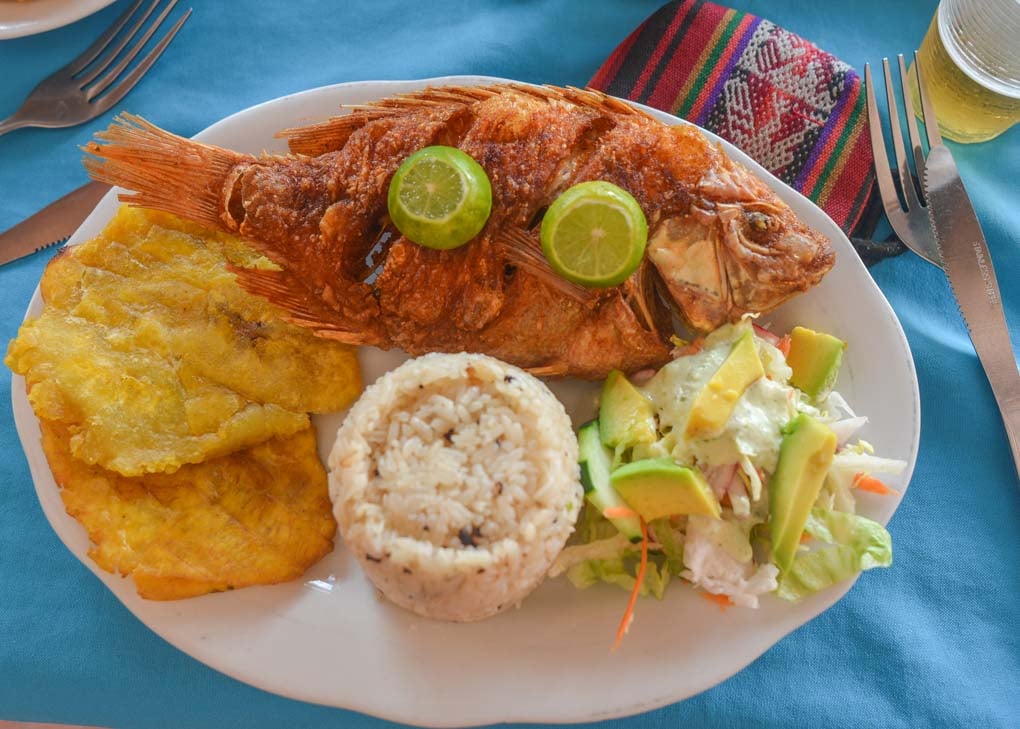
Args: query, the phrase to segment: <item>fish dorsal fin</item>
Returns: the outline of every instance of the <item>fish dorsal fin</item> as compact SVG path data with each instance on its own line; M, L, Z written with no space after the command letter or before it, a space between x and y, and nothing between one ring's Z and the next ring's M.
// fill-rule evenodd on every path
M394 115L396 111L392 109L380 108L366 108L347 115L334 117L323 122L303 127L288 128L275 133L275 138L287 139L288 147L292 153L310 156L317 156L342 148L353 133L372 121Z
M648 113L631 105L620 99L613 97L593 88L561 87L548 85L536 86L518 83L512 83L502 88L509 88L519 93L550 101L564 101L579 106L592 109L601 113L610 113L618 115L652 118Z
M313 125L283 129L276 136L287 140L291 153L316 156L342 148L355 131L374 121L422 109L454 105L470 105L504 93L517 93L548 101L566 102L604 113L619 115L650 117L647 113L595 89L582 89L574 87L536 86L519 83L508 83L483 86L458 86L430 87L417 91L391 96L372 103L344 106L351 112Z
M284 270L259 269L230 266L229 270L235 275L239 285L251 294L261 297L284 311L283 318L291 323L311 330L318 336L354 345L378 345L383 343L384 338L375 327L359 327L357 319L351 319L342 312L328 307L294 276Z
M345 115L333 117L323 122L303 127L288 128L277 133L276 137L286 139L291 153L314 156L341 149L355 131L374 121L403 114L415 110L454 105L469 105L498 94L503 87L455 87L428 87L419 91L394 96L366 104L344 106L351 112Z

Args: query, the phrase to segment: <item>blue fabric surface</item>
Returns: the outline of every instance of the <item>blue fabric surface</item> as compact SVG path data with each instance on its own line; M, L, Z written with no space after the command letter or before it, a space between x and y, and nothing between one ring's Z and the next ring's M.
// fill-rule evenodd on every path
M1020 726L1020 490L993 399L943 275L917 257L903 255L871 270L901 319L915 356L922 397L922 449L911 487L890 526L895 545L895 566L866 574L839 604L783 640L734 678L688 701L606 726L791 727ZM589 2L579 0L379 2L284 0L240 3L193 0L195 13L167 54L121 105L187 137L236 110L290 92L341 81L479 73L561 84L583 84L620 40L660 5L660 0ZM177 651L138 622L59 542L40 509L6 403L0 435L6 457L0 460L0 719L91 724L112 727L383 727L387 722L277 697L232 680ZM934 9L934 1L863 0L841 4L734 0L730 5L771 19L862 69L865 61L911 50L919 43ZM1020 214L1016 195L1020 166L1020 126L991 143L953 148L988 238L1016 346L1020 340ZM0 138L0 229L5 229L86 180L78 147L111 121L109 115L79 127L61 130L22 129ZM81 51L124 7L122 1L88 19L38 36L0 42L0 116L12 112L37 81ZM51 250L0 268L0 340L12 339ZM10 379L0 376L0 401L10 403Z

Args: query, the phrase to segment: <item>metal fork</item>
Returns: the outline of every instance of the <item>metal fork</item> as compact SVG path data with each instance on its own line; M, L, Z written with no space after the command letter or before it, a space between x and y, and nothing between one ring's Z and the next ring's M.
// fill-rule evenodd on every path
M21 127L31 126L52 128L72 126L91 120L108 110L130 91L167 47L192 12L189 8L183 15L129 73L123 74L128 66L145 46L176 4L178 0L171 0L144 33L138 34L163 0L152 0L129 30L118 38L121 31L136 15L144 0L136 0L94 43L75 59L38 84L15 114L0 122L0 135ZM137 35L137 40L128 50L124 50Z
M883 65L891 130L896 160L896 171L903 196L902 204L893 177L894 171L890 169L878 107L876 102L870 64L865 63L865 79L870 133L873 151L875 172L880 196L891 227L903 243L911 250L940 269L944 268L928 215L923 189L915 183L904 147L889 60L883 58ZM902 53L897 56L900 76L903 102L914 164L918 181L924 178L925 156L917 126L906 68ZM941 143L941 137L937 125L933 121L924 125L929 148ZM934 120L934 114L925 109L925 120ZM920 73L915 51L914 68Z

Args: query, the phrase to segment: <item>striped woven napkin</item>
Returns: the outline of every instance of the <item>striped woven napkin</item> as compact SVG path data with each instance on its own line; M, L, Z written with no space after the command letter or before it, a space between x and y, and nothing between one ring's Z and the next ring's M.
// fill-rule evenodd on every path
M874 189L871 146L867 125L866 105L860 77L850 66L806 40L761 17L700 0L675 0L659 9L621 43L589 82L593 87L676 114L723 137L751 156L777 177L815 202L850 236L870 236L881 210ZM881 244L870 254L883 255ZM885 254L899 251L894 244Z

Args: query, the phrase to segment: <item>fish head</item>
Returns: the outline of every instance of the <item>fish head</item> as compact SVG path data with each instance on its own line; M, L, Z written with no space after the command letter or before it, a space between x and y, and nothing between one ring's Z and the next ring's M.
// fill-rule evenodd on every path
M771 189L744 167L723 156L693 191L686 211L660 219L651 228L647 253L667 288L671 301L688 326L698 332L707 332L749 313L765 313L818 283L834 264L834 254L828 239L807 227Z

